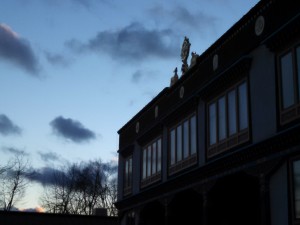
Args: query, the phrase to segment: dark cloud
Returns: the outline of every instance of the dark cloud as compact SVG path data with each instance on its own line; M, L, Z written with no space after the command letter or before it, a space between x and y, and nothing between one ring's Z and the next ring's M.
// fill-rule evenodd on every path
M44 162L60 161L58 160L60 160L60 156L54 152L45 152L47 153L42 152L38 152L39 155Z
M12 147L2 147L1 150L3 152L15 155L22 155L27 156L30 154L26 152L27 151L22 150Z
M74 142L79 143L89 141L96 138L96 136L94 132L90 130L85 128L80 122L69 118L64 118L60 116L51 121L50 123L50 127L51 126L55 134L58 136Z
M10 27L4 24L0 24L0 58L2 58L13 63L14 64L25 70L29 73L33 75L37 75L39 71L39 64L37 59L29 43L29 42L22 38L20 38L18 34L13 31Z
M45 51L44 54L47 60L50 64L54 66L67 67L70 65L71 61L64 56L65 55L59 54L55 54Z
M3 136L12 135L17 135L21 134L21 128L14 124L6 115L2 114L0 114L0 134L5 135ZM1 45L0 47L0 53L1 51ZM0 43L1 41L1 36L0 38Z
M165 29L161 30L153 29L152 30L145 28L141 23L133 23L117 31L112 31L108 30L100 32L86 43L82 43L76 40L71 40L66 42L66 46L77 52L91 51L101 53L106 53L114 59L126 61L141 61L147 58L152 57L167 58L176 57L178 54L179 39L172 29Z
M65 174L63 171L49 167L45 167L37 169L28 172L28 176L26 176L27 179L41 184L44 186L53 185L53 184L57 184L58 180L57 178L60 176L65 176Z

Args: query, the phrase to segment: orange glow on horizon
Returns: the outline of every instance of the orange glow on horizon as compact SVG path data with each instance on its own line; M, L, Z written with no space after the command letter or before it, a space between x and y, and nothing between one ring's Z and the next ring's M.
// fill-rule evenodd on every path
M45 211L46 210L42 207L39 206L35 208L36 212L40 213L44 213Z

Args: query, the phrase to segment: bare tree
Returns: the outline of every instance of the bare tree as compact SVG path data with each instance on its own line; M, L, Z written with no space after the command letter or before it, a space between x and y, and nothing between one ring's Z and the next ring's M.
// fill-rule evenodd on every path
M29 162L30 161L26 160L24 154L19 154L21 155L16 155L13 159L8 162L7 166L3 167L1 171L0 177L1 181L0 200L1 208L6 211L10 211L17 201L21 200L24 196L26 188L28 185L28 180L25 178L28 176Z
M54 175L55 182L45 188L45 192L41 199L42 205L50 212L59 213L92 215L95 208L107 208L109 212L109 215L116 215L112 213L114 207L113 202L116 197L113 197L114 190L111 186L111 182L112 173L116 173L116 170L112 170L113 166L109 164L102 163L101 160L97 160L84 163L70 165L62 170L62 172Z

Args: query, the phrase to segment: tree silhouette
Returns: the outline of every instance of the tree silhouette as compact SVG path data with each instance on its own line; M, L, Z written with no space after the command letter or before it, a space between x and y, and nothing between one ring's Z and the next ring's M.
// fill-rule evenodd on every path
M55 213L92 215L95 208L107 208L109 215L114 216L117 214L113 204L116 199L117 194L116 191L116 166L111 163L102 163L101 160L94 160L86 163L74 164L68 165L68 166L57 171L53 176L53 182L51 185L45 186L45 191L41 199L42 205L47 211Z

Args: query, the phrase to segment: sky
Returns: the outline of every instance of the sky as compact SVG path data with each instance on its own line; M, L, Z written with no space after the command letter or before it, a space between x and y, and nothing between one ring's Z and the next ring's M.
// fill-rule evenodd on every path
M67 162L72 163L97 159L107 162L117 161L118 139L117 131L163 89L169 85L175 67L181 68L180 50L185 36L189 38L191 45L190 52L202 53L259 1L257 0L242 1L238 0L151 0L145 1L133 0L0 0L0 165L4 165L12 156L22 153L28 157L33 168L41 173L47 168L55 168ZM26 197L15 206L19 208L34 208L40 206L39 195L44 189L38 182L32 182L30 190L26 192Z

